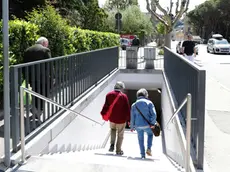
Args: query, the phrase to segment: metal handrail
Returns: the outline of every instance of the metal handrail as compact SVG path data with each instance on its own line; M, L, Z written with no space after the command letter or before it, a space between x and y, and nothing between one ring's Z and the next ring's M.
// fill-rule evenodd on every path
M185 158L186 156L185 161L185 172L189 172L190 170L190 154L191 138L191 121L192 105L192 97L190 93L188 93L186 97L175 112L166 125L165 129L166 127L167 129L167 127L172 121L176 116L178 113L187 102L187 107L186 112L187 116L186 123L186 147Z
M26 160L25 153L25 135L24 118L24 102L23 98L24 92L25 92L34 96L40 99L45 101L46 104L48 102L60 108L75 114L83 117L102 126L106 123L105 122L101 123L94 120L86 116L79 113L64 106L59 104L48 98L42 95L30 90L29 89L22 86L20 88L20 114L21 134L21 152L22 154L21 159L21 163L25 163L25 158Z

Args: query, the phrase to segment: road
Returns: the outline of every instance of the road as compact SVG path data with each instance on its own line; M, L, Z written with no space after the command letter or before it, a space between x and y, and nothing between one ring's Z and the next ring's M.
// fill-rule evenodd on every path
M206 105L205 128L205 159L209 167L210 171L215 172L230 172L230 162L229 164L230 156L230 101L230 55L223 55L211 54L207 53L207 45L199 45L199 54L194 61L206 69ZM175 52L176 42L172 42L172 50Z

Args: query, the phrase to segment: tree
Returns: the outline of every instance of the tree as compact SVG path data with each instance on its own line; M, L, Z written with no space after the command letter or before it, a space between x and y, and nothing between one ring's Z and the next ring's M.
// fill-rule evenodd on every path
M172 31L174 26L177 22L182 16L183 14L187 12L190 0L181 0L181 3L179 4L180 1L178 0L176 1L175 6L176 4L175 11L174 15L172 11L174 3L173 4L172 0L170 2L170 6L167 10L162 7L159 3L159 0L146 0L147 7L146 7L149 13L155 18L161 22L165 25L166 32L165 39L165 45L170 48L171 48L171 31ZM158 14L157 11L158 9L163 15Z
M227 38L229 38L230 13L229 10L230 6L230 2L227 0L208 0L210 1L206 1L198 6L193 10L188 13L187 16L189 18L189 22L197 34L201 36L206 39L208 39L214 33L219 33L226 37Z
M44 7L42 6L46 5L46 0L9 0L9 15L12 16L12 15L15 16L19 18L24 18L26 15L26 13L32 11L33 8L38 7ZM0 14L2 20L2 2L1 0L0 7Z
M84 11L80 14L84 16L83 24L82 28L87 29L100 31L104 31L104 21L107 17L105 10L99 7L98 0L83 0L85 1L84 4L86 8L85 9Z
M105 4L105 9L109 10L107 11L115 9L120 10L124 10L128 7L134 5L138 5L138 0L107 0Z
M130 6L128 7L124 10L120 11L123 17L122 18L122 26L121 33L124 34L133 34L137 35L141 38L144 38L144 36L149 36L153 34L153 28L150 17L141 12L139 7L134 5L135 6ZM115 10L111 10L113 11L107 11L108 17L105 23L107 27L107 31L114 32L116 32L115 27L115 15L117 11Z
M104 26L103 27L104 19L107 17L105 12L104 9L100 8L98 4L98 0L67 0L69 1L63 0L55 0L57 1L52 1L52 5L59 11L62 16L68 19L71 25L78 26L84 29L87 29L101 31L103 30Z

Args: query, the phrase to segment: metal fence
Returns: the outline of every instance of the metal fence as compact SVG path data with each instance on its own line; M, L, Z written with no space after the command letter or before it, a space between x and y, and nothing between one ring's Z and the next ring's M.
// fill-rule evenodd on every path
M66 56L53 58L45 60L22 64L16 65L11 67L10 72L11 81L10 85L11 95L11 116L12 120L11 129L13 150L17 151L19 147L18 146L20 140L19 135L20 128L19 117L20 108L19 107L20 94L19 96L20 87L24 82L26 88L30 88L34 91L46 97L48 97L54 101L64 106L74 104L77 97L78 97L87 90L98 83L98 81L107 75L116 68L118 67L118 47L109 48ZM46 104L41 100L34 97L35 96L30 97L27 93L24 98L26 114L25 115L25 134L28 135L55 115L61 109L50 104Z
M181 56L174 53L166 47L164 50L164 70L168 79L174 95L177 103L180 104L188 93L191 93L192 97L192 133L191 131L192 139L192 143L195 150L196 155L197 167L202 170L203 166L204 146L204 135L205 129L204 125L205 121L205 90L206 74L205 70L201 68L195 64L185 59ZM186 110L184 107L181 112L182 115L181 118L186 126Z
M140 48L134 47L127 47L125 50L121 49L120 48L119 55L119 68L122 69L130 68L128 63L129 63L131 59L133 61L130 63L136 63L135 67L131 67L131 68L140 69L162 69L163 67L163 55L159 55L159 50L155 48L157 47L151 46L147 46L143 47L138 47Z

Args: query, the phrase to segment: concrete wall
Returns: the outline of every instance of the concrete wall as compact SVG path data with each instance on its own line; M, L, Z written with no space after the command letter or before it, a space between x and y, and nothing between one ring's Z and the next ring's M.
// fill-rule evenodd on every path
M156 70L146 69L142 70L128 69L122 69L121 71L120 69L120 74L118 75L117 80L125 81L124 82L125 84L127 89L137 90L141 88L145 88L148 90L154 90L158 88L161 88L162 86L163 81L162 72L161 70Z
M168 122L173 115L175 110L175 106L173 100L172 93L171 95L170 87L167 82L167 78L165 77L164 79L165 81L162 86L162 125L164 138L164 142L166 150L166 154L183 167L184 167L184 159L183 159L185 152L185 139L183 133L183 132L179 119L177 115L176 116L173 121L173 122L166 126Z

